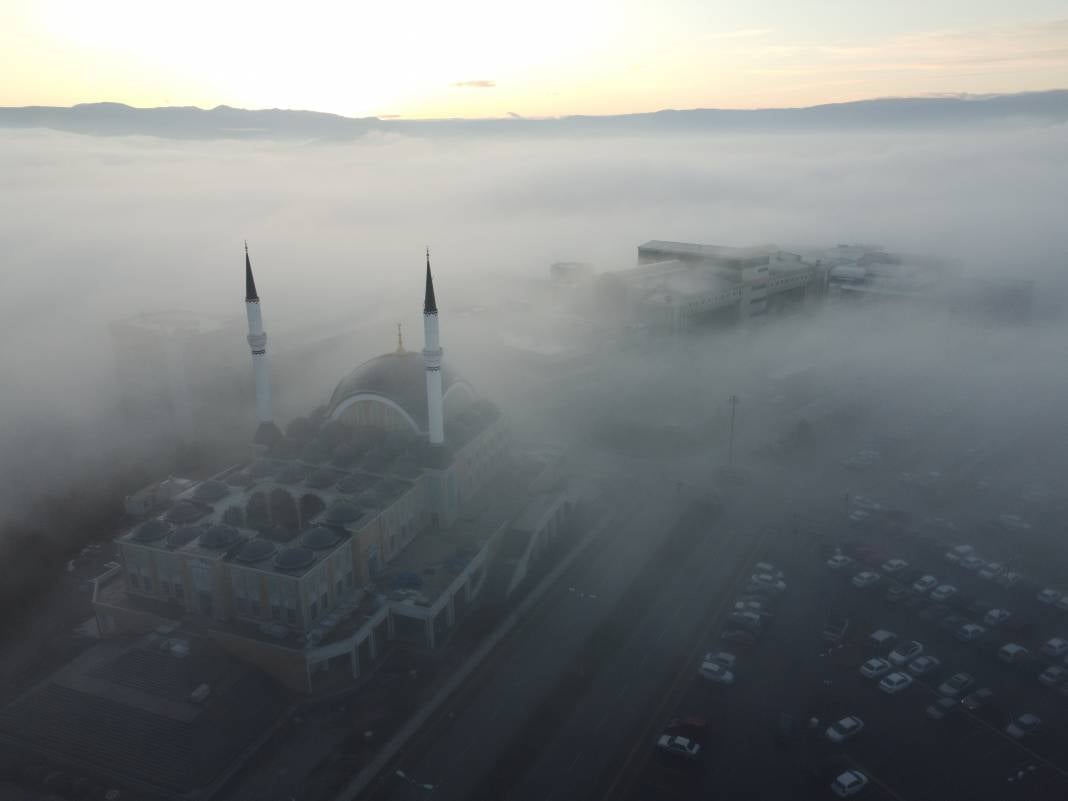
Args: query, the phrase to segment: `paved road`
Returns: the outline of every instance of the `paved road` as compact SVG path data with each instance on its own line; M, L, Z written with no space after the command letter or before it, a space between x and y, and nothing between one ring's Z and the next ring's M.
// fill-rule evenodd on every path
M395 798L406 784L392 775L399 768L422 784L434 784L434 799L470 799L509 750L531 726L547 724L533 718L548 709L554 696L575 691L593 680L582 664L598 657L589 647L591 637L611 636L604 626L642 568L684 511L674 488L658 490L654 486L619 509L616 524L560 580L558 593L546 599L526 624L520 626L453 702L418 735L384 777L364 795L369 798Z

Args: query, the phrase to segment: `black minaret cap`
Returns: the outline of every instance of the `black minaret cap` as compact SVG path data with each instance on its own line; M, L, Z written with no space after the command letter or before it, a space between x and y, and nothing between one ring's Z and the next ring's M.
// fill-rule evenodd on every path
M424 314L437 314L437 309L430 264L429 248L427 249L426 256L426 281L424 305Z
M259 302L259 300L255 284L248 252L247 241L245 243L246 269L246 302Z

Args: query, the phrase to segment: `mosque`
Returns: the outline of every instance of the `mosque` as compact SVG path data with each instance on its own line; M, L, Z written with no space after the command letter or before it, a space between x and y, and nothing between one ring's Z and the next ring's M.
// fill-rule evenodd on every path
M255 663L291 689L313 691L319 674L361 675L393 639L432 649L441 642L482 590L495 544L513 531L517 510L503 505L495 484L513 462L506 420L499 410L445 364L439 331L439 315L428 251L423 309L424 346L421 352L406 351L398 331L398 349L365 362L341 379L324 405L280 430L273 418L263 311L246 245L245 266L248 337L255 379L256 423L253 459L185 489L162 512L117 537L122 562L95 582L94 606L102 635L183 629L212 638L232 653ZM560 529L573 504L563 495L542 497L521 516L532 533L547 537Z

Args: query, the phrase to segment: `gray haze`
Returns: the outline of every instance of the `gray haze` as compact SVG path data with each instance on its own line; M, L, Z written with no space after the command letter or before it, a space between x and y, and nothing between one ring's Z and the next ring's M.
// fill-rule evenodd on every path
M310 144L291 141L182 141L143 137L98 138L36 129L0 131L0 253L0 366L6 379L0 417L1 507L11 516L42 491L88 480L143 446L140 431L119 432L114 414L114 367L106 324L139 311L175 308L243 316L242 240L248 238L273 353L286 350L286 336L348 331L347 345L331 350L298 387L274 381L280 422L327 399L335 380L364 359L394 347L394 322L404 322L409 347L421 347L422 248L432 248L446 355L522 423L564 437L599 403L625 414L695 423L731 392L762 394L767 374L791 359L816 365L829 380L876 383L887 428L941 402L969 404L972 429L1000 438L1042 431L1063 445L1061 361L1068 332L1054 313L1028 329L988 330L930 315L908 320L837 313L778 322L754 335L738 333L655 352L606 357L605 371L571 420L498 371L497 337L541 300L533 287L554 260L579 258L605 270L634 264L637 243L654 238L742 245L773 242L785 248L861 241L946 258L977 274L1035 278L1043 307L1057 312L1068 265L1064 199L1068 176L1068 127L1062 124L992 130L738 135L632 135L464 140L373 133L354 141ZM665 400L658 377L688 389ZM246 353L233 369L250 372ZM1028 416L1007 420L1007 406ZM464 315L470 304L486 311Z

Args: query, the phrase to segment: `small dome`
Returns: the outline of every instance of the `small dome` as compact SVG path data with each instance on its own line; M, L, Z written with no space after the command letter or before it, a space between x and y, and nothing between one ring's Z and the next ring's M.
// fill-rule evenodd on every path
M368 478L356 475L345 475L337 484L336 489L340 492L348 494L358 494L367 488L371 482Z
M275 471L276 465L269 461L261 459L252 465L249 471L252 477L263 478L272 475Z
M341 524L350 523L359 519L363 515L360 509L356 504L346 501L337 501L328 508L325 515L326 520L332 523Z
M239 537L238 531L234 527L223 524L217 524L209 527L201 534L199 543L202 547L215 550L220 550L229 547L238 541Z
M244 563L253 563L261 561L273 555L277 550L276 544L266 539L257 538L249 541L240 548L236 555L237 560Z
M193 522L206 514L208 510L201 505L188 501L178 501L169 511L166 516L171 521L175 523L181 524Z
M279 483L288 484L294 484L303 480L307 474L307 469L296 463L288 463L277 474L275 478Z
M167 537L167 545L172 548L179 548L190 542L198 537L203 533L203 529L199 527L186 525L178 527L169 533Z
M307 548L295 547L293 548L288 548L277 553L274 558L274 563L277 568L284 570L299 570L311 565L314 561L315 557L313 552Z
M247 473L242 471L238 471L227 477L226 481L230 486L239 487L248 487L252 482L252 477Z
M309 486L320 489L324 489L331 486L337 481L338 475L336 472L325 468L321 468L314 471L307 477L306 482Z
M218 500L227 495L230 491L226 484L217 480L207 480L198 485L193 493L194 498L207 502L213 502Z
M136 530L132 539L145 543L158 541L168 534L170 530L170 526L162 520L156 519L152 519L140 525Z
M321 550L331 548L340 541L344 535L335 529L322 526L317 526L306 531L301 538L301 544L305 547L314 550Z

